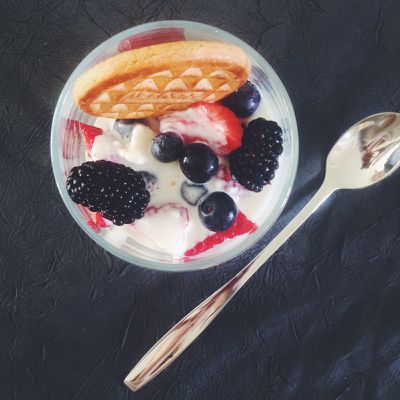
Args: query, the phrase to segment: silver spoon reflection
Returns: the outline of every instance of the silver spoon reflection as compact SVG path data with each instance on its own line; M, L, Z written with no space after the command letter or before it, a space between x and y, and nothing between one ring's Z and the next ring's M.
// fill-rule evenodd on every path
M329 196L337 189L359 189L369 186L382 180L394 172L400 165L400 114L388 112L370 116L355 124L342 135L331 150L327 158L325 179L321 187L306 205L293 219L254 259L229 281L217 291L205 300L179 322L157 342L132 370L125 379L124 383L131 389L136 391L157 375L176 359L205 329L246 282L286 241Z

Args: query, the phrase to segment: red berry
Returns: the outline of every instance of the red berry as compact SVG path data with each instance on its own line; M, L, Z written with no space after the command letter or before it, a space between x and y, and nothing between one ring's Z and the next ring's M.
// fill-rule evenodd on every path
M118 46L118 52L124 52L130 50L148 46L158 44L170 42L181 41L185 40L184 30L180 28L159 28L161 29L156 29L146 32L133 35L121 41Z
M95 221L96 225L100 228L104 228L109 226L105 221L104 219L99 212L96 212L95 215Z
M212 122L220 126L224 132L226 138L227 144L218 148L217 155L226 155L237 148L241 146L243 132L240 120L238 118L232 111L218 103L213 103L199 102L193 106L196 107L202 107L206 108L209 117Z
M218 103L197 102L185 111L176 112L161 118L160 123L160 128L161 132L173 132L179 134L183 139L186 144L197 142L203 142L213 149L216 154L223 156L228 154L241 146L243 132L240 120L236 116L232 111Z
M198 254L206 251L225 241L227 239L231 239L237 236L242 235L247 233L250 234L256 231L257 225L248 219L243 213L239 211L235 220L231 227L227 231L217 232L206 238L201 242L198 243L193 247L185 252L184 256L189 257L194 256Z
M64 139L63 152L65 153L64 158L68 159L67 155L69 142L71 139L80 141L82 136L84 137L87 150L89 154L93 144L95 137L100 135L103 133L102 129L71 119L67 119L65 122L65 126L66 134Z
M88 226L92 228L94 231L99 232L100 232L101 229L110 226L110 225L106 223L102 216L101 216L99 212L92 213L92 216L87 221Z
M102 129L89 125L79 122L79 127L85 139L86 147L89 154L95 138L95 137L100 135L103 133Z

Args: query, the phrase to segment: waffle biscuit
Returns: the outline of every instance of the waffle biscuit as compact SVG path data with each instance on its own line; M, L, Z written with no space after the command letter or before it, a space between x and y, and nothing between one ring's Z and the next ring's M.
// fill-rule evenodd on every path
M74 88L74 97L76 105L88 114L105 117L123 119L134 119L158 116L185 109L197 101L215 102L236 90L246 82L252 65L245 52L239 47L219 42L205 41L180 41L150 46L125 52L110 58L92 67L77 79Z

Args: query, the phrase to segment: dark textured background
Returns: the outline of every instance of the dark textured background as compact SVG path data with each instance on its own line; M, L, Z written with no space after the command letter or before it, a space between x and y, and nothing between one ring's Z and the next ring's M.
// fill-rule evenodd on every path
M91 399L204 399L397 400L400 396L400 173L378 186L360 192L338 192L270 261L227 307L201 338L155 381L137 393L130 393L121 382L130 368L169 327L234 274L258 249L254 249L237 261L200 273L167 274L135 268L109 255L84 235L68 214L57 191L51 170L49 147L51 118L59 93L72 70L89 51L115 33L143 22L175 18L208 23L233 33L252 45L271 63L286 86L294 104L300 135L300 164L294 190L284 213L264 243L290 219L322 182L324 157L340 133L354 122L376 111L400 110L400 5L399 1L353 0L190 1L166 0L39 1L0 1L0 400Z

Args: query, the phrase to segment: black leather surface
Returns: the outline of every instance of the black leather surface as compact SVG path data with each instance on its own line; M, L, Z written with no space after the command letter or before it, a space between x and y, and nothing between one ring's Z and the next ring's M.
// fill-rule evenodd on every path
M208 399L395 400L400 398L400 179L399 173L382 184L364 191L338 192L270 261L247 285L194 345L155 381L137 393L130 393L121 382L130 368L169 327L238 271L300 208L322 182L324 158L341 131L363 117L381 111L400 110L400 4L397 0L333 1L306 0L236 1L223 0L181 1L175 0L107 1L0 1L0 398L8 400L82 399ZM52 177L49 149L51 119L56 100L71 71L88 52L111 35L142 22L173 18L209 23L241 37L260 52L272 64L286 86L294 104L300 132L300 163L293 193L281 218L263 242L239 259L211 270L197 273L167 274L138 269L110 256L84 235L66 211Z

